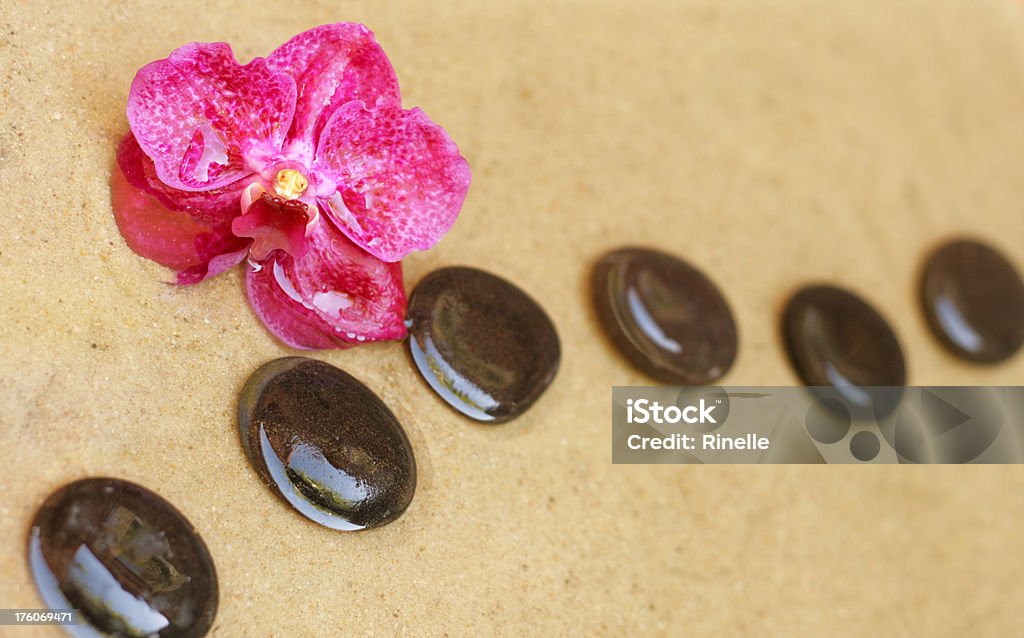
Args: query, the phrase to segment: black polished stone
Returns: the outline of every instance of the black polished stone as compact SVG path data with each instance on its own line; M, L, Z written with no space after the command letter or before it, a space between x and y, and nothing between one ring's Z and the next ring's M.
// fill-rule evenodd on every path
M391 410L363 383L334 366L305 357L289 357L271 361L253 373L242 390L238 411L238 423L243 446L259 477L282 499L306 517L329 528L349 531L382 526L397 519L409 506L416 488L416 467L413 451L405 432Z
M83 624L64 626L72 635L80 636L172 636L186 638L204 636L213 623L218 604L218 585L214 564L202 539L184 516L160 496L134 483L108 478L91 478L68 484L48 497L36 514L30 531L29 554L30 568L44 602L52 609L79 609Z
M707 385L721 378L733 364L738 351L738 335L732 312L718 287L698 269L671 255L643 248L627 248L608 253L597 262L592 275L592 294L600 324L620 352L638 369L663 382L682 385Z
M434 391L451 406L468 417L493 424L504 422L519 416L539 398L555 377L560 361L560 344L555 327L543 309L518 287L490 273L468 267L449 267L429 273L416 287L410 299L408 314L410 356L419 372Z
M869 304L849 291L831 286L811 286L802 289L791 298L784 313L782 327L785 344L793 366L805 384L812 386L833 386L841 399L855 416L864 415L863 410L872 410L879 415L888 413L899 400L900 393L882 393L885 405L874 405L877 393L868 392L861 388L876 386L904 386L906 382L906 366L898 339L886 320Z
M992 248L974 241L958 240L944 245L931 254L926 263L921 282L921 299L928 322L938 338L952 352L968 360L983 363L993 363L1006 360L1020 350L1024 342L1024 284L1011 263Z

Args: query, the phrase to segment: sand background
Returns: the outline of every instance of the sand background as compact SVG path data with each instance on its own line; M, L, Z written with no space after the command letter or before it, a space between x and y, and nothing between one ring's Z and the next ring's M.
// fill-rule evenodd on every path
M616 355L596 328L585 285L595 256L622 243L649 244L684 255L721 284L738 317L742 349L726 384L795 384L777 335L777 318L788 293L809 280L829 280L858 290L889 317L904 343L912 384L1021 384L1024 355L991 369L972 366L947 355L931 337L916 305L915 281L922 256L946 236L968 232L996 245L1024 271L1024 3L1006 1L756 1L420 2L54 2L0 0L0 548L0 608L39 606L25 560L26 532L37 505L55 488L78 477L106 474L141 482L176 504L200 530L217 562L222 598L214 636L461 635L1014 635L1020 632L1024 467L735 467L611 466L608 386L649 383ZM295 515L258 483L241 450L233 417L237 393L249 373L269 359L294 353L267 334L245 304L238 271L188 289L165 285L169 272L133 254L121 240L111 215L108 181L116 143L127 129L124 102L135 70L188 41L228 41L242 60L265 54L306 27L342 20L364 22L374 30L397 70L407 108L416 104L449 130L474 168L474 183L459 222L437 248L405 262L409 288L431 269L458 263L485 267L521 285L547 307L563 338L563 366L552 388L529 413L505 428L479 427L455 415L421 383L398 343L313 355L363 378L400 416L416 448L421 484L408 514L388 527L361 535L330 532ZM54 630L0 627L2 636L60 635Z

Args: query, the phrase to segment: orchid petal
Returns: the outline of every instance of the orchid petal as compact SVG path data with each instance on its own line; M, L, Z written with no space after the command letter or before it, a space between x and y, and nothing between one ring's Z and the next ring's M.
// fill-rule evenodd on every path
M195 217L211 222L229 221L241 212L239 203L243 190L243 184L237 183L222 188L199 192L178 190L164 184L157 175L153 161L142 150L133 134L129 132L122 141L117 152L117 164L128 183L157 199L162 205L173 211L183 211Z
M199 240L201 254L214 254L205 265L201 264L178 273L175 283L179 285L189 285L199 283L209 278L214 277L238 265L247 256L249 249L247 242L243 243L241 247L233 251L221 252L229 250L227 246L238 243L231 241L225 241L221 244L210 241L205 242ZM213 240L214 236L206 235L202 239Z
M120 168L116 166L111 179L112 201L116 223L128 246L138 254L179 272L177 279L178 284L192 284L220 273L240 262L248 248L249 240L239 238L232 234L230 227L231 215L218 215L215 205L209 209L207 216L197 216L182 210L173 210L164 205L157 197L133 185Z
M354 345L338 339L330 325L282 289L275 278L274 267L280 268L275 261L270 261L258 270L250 268L246 271L245 284L248 299L253 312L273 335L289 346L302 349L343 349Z
M278 154L292 121L296 97L295 82L289 75L270 70L263 58L257 58L243 67L236 61L229 45L225 43L191 43L176 50L167 57L144 66L136 75L129 94L127 112L130 127L143 151L154 160L157 176L168 186L185 191L204 191L226 186L260 170Z
M247 273L246 284L251 306L270 331L287 344L300 348L339 348L371 341L399 339L406 335L404 320L406 304L400 264L382 262L353 245L326 220L321 218L307 238L308 252L298 259L279 250L257 270Z
M397 79L389 60L369 29L363 25L352 23L339 23L320 26L297 35L267 56L267 65L273 71L291 74L296 83L298 96L295 113L288 139L289 157L307 163L312 160L315 145L325 124L337 108L353 100L360 100L369 105L375 105L379 102L401 104Z
M334 185L333 190L320 190L317 194L326 213L353 242L384 261L398 261L414 250L424 250L434 245L453 226L468 191L471 177L468 164L446 132L418 109L406 111L393 104L380 105L371 111L361 102L350 102L336 111L327 124L320 139L313 170L325 181Z

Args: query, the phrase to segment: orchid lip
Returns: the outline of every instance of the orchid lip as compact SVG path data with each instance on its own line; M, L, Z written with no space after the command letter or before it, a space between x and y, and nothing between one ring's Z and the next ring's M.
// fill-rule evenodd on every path
M298 199L288 199L265 190L261 185L255 183L248 186L242 195L243 214L232 221L231 230L237 237L247 237L253 240L249 248L249 257L258 262L265 261L275 250L282 250L294 257L301 257L307 250L306 239L309 230L310 208L306 203Z
M240 202L242 214L248 212L253 203L261 198L263 194L269 192L262 184L257 181L249 184L242 192ZM306 193L306 196L300 196L299 200L306 205L307 218L306 229L306 235L308 235L320 220L320 214L319 207L316 201Z

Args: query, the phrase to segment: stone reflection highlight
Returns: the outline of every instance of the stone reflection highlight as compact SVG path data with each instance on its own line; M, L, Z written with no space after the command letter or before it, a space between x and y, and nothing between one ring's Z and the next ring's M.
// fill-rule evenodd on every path
M398 518L410 504L416 487L416 468L412 448L398 420L376 394L352 376L328 364L303 357L289 357L268 362L252 375L244 387L239 405L238 424L243 446L258 475L278 496L310 520L333 529L351 531L382 526Z
M114 479L85 479L61 488L46 500L34 519L29 540L29 564L43 601L53 609L78 608L85 624L64 626L74 636L204 636L212 624L218 604L218 589L215 569L207 548L190 523L165 500L138 485Z

